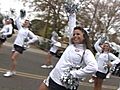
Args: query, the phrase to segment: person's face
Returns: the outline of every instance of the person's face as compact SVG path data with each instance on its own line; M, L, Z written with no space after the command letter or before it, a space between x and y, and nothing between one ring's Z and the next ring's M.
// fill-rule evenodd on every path
M82 32L78 29L74 30L73 33L72 42L75 44L83 44L84 39L83 34L83 32Z
M28 28L29 26L29 21L27 20L25 20L23 24L24 27Z
M102 45L103 50L105 51L109 51L110 49L110 48L109 44L105 43Z
M10 22L9 20L5 20L5 23L6 25L11 23Z

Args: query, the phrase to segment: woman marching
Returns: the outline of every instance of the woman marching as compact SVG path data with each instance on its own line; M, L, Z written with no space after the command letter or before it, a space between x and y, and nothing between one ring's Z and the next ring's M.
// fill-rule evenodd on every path
M120 62L119 58L115 56L115 55L110 52L111 48L109 42L108 41L104 41L103 38L102 38L98 39L98 40L95 44L94 46L97 52L96 57L96 58L98 65L98 70L95 75L94 80L94 90L102 90L102 87L103 81L106 77L108 70L108 68L112 67L114 65L118 64Z
M12 51L11 57L12 63L11 64L10 71L8 71L4 74L2 74L6 77L8 77L16 74L15 70L16 72L16 69L17 59L19 55L23 53L23 51L25 51L28 45L32 44L33 43L37 40L38 40L37 36L32 32L29 30L30 25L30 21L26 19L27 20L23 20L25 21L21 24L20 19L22 18L18 17L16 20L16 24L18 29L18 33L16 39L15 39Z
M77 26L77 27L74 28L73 35L71 39L71 43L66 49L59 60L54 68L50 73L47 79L40 85L39 90L77 90L77 87L78 89L80 79L84 77L97 71L97 63L93 54L91 51L90 47L88 34L86 32L83 28Z
M49 51L47 55L47 59L44 65L40 66L43 68L53 68L52 61L52 57L54 54L55 56L58 50L60 46L61 48L61 44L58 40L58 35L56 31L53 31L52 33L51 42L51 46Z
M8 37L12 35L13 27L12 25L13 21L12 22L10 18L5 18L3 21L4 25L2 29L0 31L0 49L2 45L5 41L6 41Z

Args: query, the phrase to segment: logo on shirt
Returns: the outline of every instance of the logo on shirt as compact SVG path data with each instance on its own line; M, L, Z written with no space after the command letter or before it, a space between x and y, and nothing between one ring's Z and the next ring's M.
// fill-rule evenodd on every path
M75 49L76 53L77 52L81 51L79 49Z

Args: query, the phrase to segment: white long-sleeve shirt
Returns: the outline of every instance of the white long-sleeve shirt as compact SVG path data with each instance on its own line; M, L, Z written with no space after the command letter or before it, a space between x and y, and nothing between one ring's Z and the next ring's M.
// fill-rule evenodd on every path
M107 73L108 71L107 67L106 69L105 66L106 64L111 63L113 65L118 64L120 61L120 59L114 55L115 54L108 52L110 53L106 52L102 52L102 48L99 46L101 45L99 45L101 40L99 38L98 40L95 44L94 46L97 52L96 57L96 58L98 65L98 71L102 72L103 73Z
M1 28L0 33L2 33L2 35L7 36L7 35L11 35L12 33L12 28L13 30L12 24L6 24L8 25L4 25L2 29Z
M93 73L97 71L97 63L93 54L89 49L84 50L84 47L83 49L83 44L77 45L75 46L71 44L71 45L68 46L62 55L55 67L52 71L51 70L50 76L54 82L55 82L60 85L62 85L61 81L60 80L61 76L65 73L63 72L72 67L76 67L81 65L82 64L83 66L85 66L85 67L78 70L75 70L70 72L73 76L77 78L81 78L91 73ZM80 63L81 61L82 56L83 56L83 60L84 64L82 63ZM85 51L84 56L83 53L84 51Z
M54 43L58 42L58 34L54 31L53 30L51 40L51 44L56 44Z
M61 44L62 43L58 42L58 35L54 30L52 33L51 41L52 47L50 48L50 52L56 53L59 48L60 46L61 48Z
M118 56L120 59L120 45L117 44L113 42L110 43L111 47L112 45L112 49L113 49L117 52L119 53Z
M18 30L18 34L14 42L14 44L18 45L22 47L24 44L24 40L29 37L30 38L28 42L26 43L29 44L34 42L39 39L37 37L37 36L27 28L22 27L22 26L20 22L19 18L16 19L16 23Z

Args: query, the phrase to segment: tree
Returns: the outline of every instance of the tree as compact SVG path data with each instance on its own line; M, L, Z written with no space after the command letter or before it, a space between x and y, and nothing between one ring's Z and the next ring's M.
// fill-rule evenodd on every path
M3 21L2 23L3 17L2 13L1 15L0 13L0 28L4 27L3 26Z
M118 33L120 28L120 1L118 0L84 0L85 3L82 4L80 10L76 13L77 15L77 23L78 25L82 25L84 27L92 28L92 32L90 34L92 41L94 41L94 37L96 34L97 33L101 34L102 33L110 34L110 30L115 30L115 33ZM38 17L39 16L41 23L44 23L44 25L40 28L44 30L44 34L46 38L50 32L54 30L56 30L58 31L64 28L67 24L68 19L65 17L67 16L64 9L64 4L65 4L63 0L33 0L32 5L33 8L34 6L34 11L40 12L39 13ZM110 35L109 35L110 37L112 36Z
M44 30L41 31L44 31L44 36L46 37L54 30L56 30L58 32L63 28L65 28L63 27L67 24L63 21L67 21L64 19L65 16L63 8L63 0L34 0L31 4L33 5L31 6L35 8L34 9L33 11L39 12L37 16L40 19L41 23L44 23L44 26L40 28Z
M103 1L97 0L91 0L91 2L85 7L81 9L80 14L78 14L78 21L81 21L84 26L85 27L89 27L93 29L93 31L91 33L92 37L93 36L98 32L100 33L100 34L104 32L105 33L109 34L111 29L113 29L117 32L115 33L118 33L120 26L120 1L118 0L101 0ZM92 39L93 41L94 37ZM110 36L111 38L111 35Z

